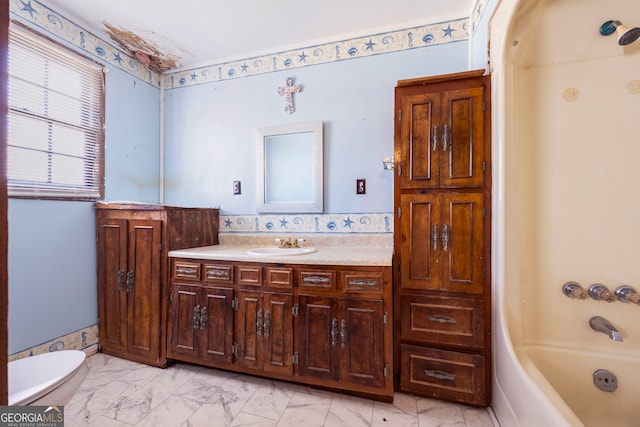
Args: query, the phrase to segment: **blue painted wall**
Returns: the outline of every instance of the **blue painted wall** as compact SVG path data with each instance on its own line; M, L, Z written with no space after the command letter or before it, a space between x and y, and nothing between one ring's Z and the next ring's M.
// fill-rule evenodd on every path
M393 171L383 170L381 158L393 154L394 89L398 80L467 70L468 41L446 44L307 67L218 82L167 90L165 96L166 118L165 200L167 204L193 206L220 206L223 214L247 214L256 212L256 160L257 128L316 120L324 121L324 173L325 213L391 212L393 208ZM284 85L287 76L295 76L295 83L302 85L302 91L294 96L295 114L284 113L284 98L277 93L277 88ZM356 181L359 177L366 179L366 195L356 195ZM238 196L232 193L233 180L242 181L242 194Z

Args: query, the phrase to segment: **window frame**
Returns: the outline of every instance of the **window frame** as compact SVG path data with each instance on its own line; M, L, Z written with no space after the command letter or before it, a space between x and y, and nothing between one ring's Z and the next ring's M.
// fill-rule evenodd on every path
M99 75L99 87L95 94L99 97L95 104L99 106L99 111L95 116L99 123L93 127L88 125L76 126L75 129L94 133L95 137L93 145L85 138L82 147L85 154L89 149L93 154L93 159L90 170L93 177L88 185L65 185L60 182L51 184L33 181L30 185L28 180L12 179L9 175L9 167L11 163L11 154L7 152L7 189L9 198L53 200L84 201L95 201L104 199L105 187L105 102L106 70L104 65L80 52L61 43L21 23L11 20L10 25L10 31L9 52L11 48L11 35L15 32L19 32L22 37L28 37L48 51L53 50L59 52L55 56L68 56L70 61L64 65L73 68L73 62L78 62L83 67L94 68ZM11 148L11 117L25 117L22 113L10 105L7 112L8 122L8 129L7 146ZM47 122L49 128L53 127L54 120L43 114L41 118L36 114L32 114L31 120L40 123ZM11 89L11 81L13 77L8 72L8 93L10 99ZM50 155L57 154L50 148L41 152ZM34 48L33 54L39 56L43 55ZM60 127L68 125L63 121L59 121ZM51 161L48 157L46 165L51 166ZM53 170L65 169L61 165ZM53 138L48 136L49 144ZM89 159L86 154L82 158ZM84 70L79 72L89 72Z

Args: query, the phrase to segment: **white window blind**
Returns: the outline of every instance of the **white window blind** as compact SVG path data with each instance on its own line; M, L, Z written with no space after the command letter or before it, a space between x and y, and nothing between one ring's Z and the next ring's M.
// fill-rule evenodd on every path
M102 198L103 189L103 168L104 134L103 130L104 76L101 66L69 50L16 25L10 27L9 47L8 116L8 187L9 197L64 198L89 200Z

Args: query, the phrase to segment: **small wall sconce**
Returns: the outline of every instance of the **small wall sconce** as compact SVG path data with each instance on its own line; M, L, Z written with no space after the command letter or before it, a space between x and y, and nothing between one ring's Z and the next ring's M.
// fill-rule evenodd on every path
M389 156L381 159L383 164L383 169L386 170L392 170L394 167L393 157Z

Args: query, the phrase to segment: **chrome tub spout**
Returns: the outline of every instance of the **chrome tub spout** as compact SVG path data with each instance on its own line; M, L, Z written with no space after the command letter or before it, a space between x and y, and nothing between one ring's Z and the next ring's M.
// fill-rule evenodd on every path
M621 342L623 341L622 335L620 333L611 323L602 317L598 316L593 316L589 321L590 327L596 331L601 332L608 336L611 340Z

